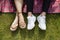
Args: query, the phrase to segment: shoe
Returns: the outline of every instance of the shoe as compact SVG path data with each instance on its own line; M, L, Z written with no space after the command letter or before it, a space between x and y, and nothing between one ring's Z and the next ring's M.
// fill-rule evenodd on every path
M18 17L16 15L16 17L10 28L11 31L15 31L17 29L18 25Z
M27 28L28 30L32 30L33 29L35 25L36 18L33 14L32 16L29 16L27 17L28 21Z
M37 20L39 24L40 25L38 25L41 30L46 30L46 17L44 16L39 15L37 18Z
M19 27L22 29L26 28L26 24L24 20L23 14L21 12L19 15Z

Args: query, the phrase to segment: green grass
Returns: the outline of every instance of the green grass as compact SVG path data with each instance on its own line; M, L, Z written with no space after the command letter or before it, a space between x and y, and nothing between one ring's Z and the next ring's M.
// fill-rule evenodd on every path
M34 29L30 31L26 30L28 29L23 29L23 30L19 28L14 32L12 32L9 30L10 26L13 21L15 17L15 14L11 13L12 14L4 14L0 13L0 40L60 40L60 14L47 14L47 22L46 20L47 24L47 30L45 31L40 30L38 26L38 23L36 21L36 25ZM25 19L26 20L27 15L25 14L24 13ZM36 16L37 16L37 15L36 14Z

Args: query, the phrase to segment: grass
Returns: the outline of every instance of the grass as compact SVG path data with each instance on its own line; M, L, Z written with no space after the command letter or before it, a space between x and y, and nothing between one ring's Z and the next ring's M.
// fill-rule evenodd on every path
M4 14L0 13L0 40L60 40L60 14L47 14L47 19L46 17L47 21L46 19L47 25L47 30L45 31L40 30L38 26L38 23L36 21L36 25L34 29L30 31L26 30L28 29L23 29L23 30L19 28L14 32L12 32L9 30L10 26L13 21L15 17L15 14L11 13L12 14ZM27 22L26 17L28 15L24 14L26 22ZM37 16L37 15L36 14L36 16Z

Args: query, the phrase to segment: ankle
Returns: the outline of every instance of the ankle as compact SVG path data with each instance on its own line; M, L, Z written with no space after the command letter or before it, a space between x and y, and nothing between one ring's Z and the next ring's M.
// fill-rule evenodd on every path
M46 12L43 12L39 15L43 16L46 16Z
M32 16L33 15L32 12L28 12L28 16Z

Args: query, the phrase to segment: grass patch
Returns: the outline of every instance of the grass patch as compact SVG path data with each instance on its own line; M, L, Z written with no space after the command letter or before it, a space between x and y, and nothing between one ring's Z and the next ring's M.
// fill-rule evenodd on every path
M36 25L34 29L30 31L26 30L28 29L23 29L23 30L19 28L16 30L18 31L12 32L9 30L10 26L13 21L15 17L15 14L11 13L12 14L8 13L10 14L2 14L1 12L0 17L0 40L60 40L60 14L47 14L47 19L46 17L47 21L46 19L47 25L47 30L45 31L40 30L39 26L38 28L38 23L36 21ZM27 18L26 20L27 15L25 14L24 13L25 20L27 23ZM36 14L36 16L37 16L37 15Z

